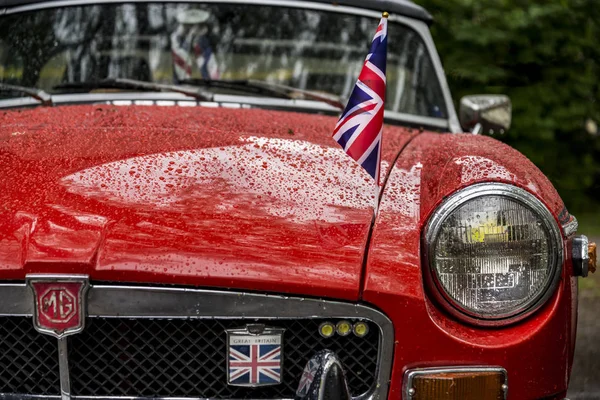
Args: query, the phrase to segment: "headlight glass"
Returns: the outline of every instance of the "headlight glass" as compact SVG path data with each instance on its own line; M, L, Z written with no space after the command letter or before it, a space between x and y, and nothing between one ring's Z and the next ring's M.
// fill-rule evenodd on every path
M480 184L465 189L448 199L432 217L426 231L426 242L430 267L433 279L446 300L455 308L472 317L487 319L509 318L527 311L539 304L548 296L557 281L562 259L561 235L553 217L541 202L524 190L509 185L491 184Z

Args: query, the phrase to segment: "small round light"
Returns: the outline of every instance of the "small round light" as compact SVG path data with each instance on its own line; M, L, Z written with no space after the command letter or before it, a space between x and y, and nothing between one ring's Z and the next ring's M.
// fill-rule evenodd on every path
M358 337L362 337L366 336L369 331L369 329L368 325L364 322L358 322L354 324L353 329L353 333Z
M319 332L321 336L325 338L329 338L333 336L335 332L335 326L330 322L323 322L319 327Z
M339 321L336 326L336 330L337 334L341 336L345 336L349 335L352 331L352 326L349 321L342 320L344 321Z

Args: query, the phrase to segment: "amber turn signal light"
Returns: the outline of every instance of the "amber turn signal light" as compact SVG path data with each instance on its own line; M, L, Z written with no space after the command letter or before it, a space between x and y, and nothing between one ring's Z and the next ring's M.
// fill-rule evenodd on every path
M592 273L595 273L597 264L597 248L596 243L589 243L588 248L588 258L589 262L588 271Z
M455 368L433 368L406 371L405 380L405 400L423 400L427 399L446 400L505 400L508 389L506 373L505 369L494 367L457 367Z

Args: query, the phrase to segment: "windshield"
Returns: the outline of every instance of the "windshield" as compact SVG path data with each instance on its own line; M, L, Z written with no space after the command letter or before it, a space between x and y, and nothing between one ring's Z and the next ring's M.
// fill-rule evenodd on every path
M359 73L379 19L340 13L272 6L252 5L164 3L100 5L48 9L5 16L0 19L0 82L43 89L50 93L65 92L64 83L90 82L110 78L125 78L164 83L180 83L191 79L258 80L287 85L302 89L338 95L345 99L349 96ZM390 22L388 41L387 93L386 109L416 115L443 118L447 117L441 89L427 49L420 36L406 25ZM24 94L2 92L1 97L16 97Z

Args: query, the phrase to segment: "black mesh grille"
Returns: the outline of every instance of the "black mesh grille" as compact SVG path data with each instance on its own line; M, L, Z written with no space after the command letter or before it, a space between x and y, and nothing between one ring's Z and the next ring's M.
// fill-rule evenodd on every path
M0 393L12 393L46 395L60 395L60 388L57 343L56 339L39 333L34 329L31 317L0 317Z
M89 318L86 322L86 329L80 334L69 337L69 357L72 394L77 395L93 396L198 397L224 398L293 398L304 365L315 351L327 348L336 352L344 362L351 393L358 395L368 391L375 382L375 378L379 333L375 325L371 325L369 333L365 338L358 338L353 335L324 339L318 333L318 327L322 320L295 320L257 321L266 325L285 328L284 341L284 363L282 384L257 388L243 388L226 385L226 329L243 327L245 322L238 320L189 320L109 319Z

